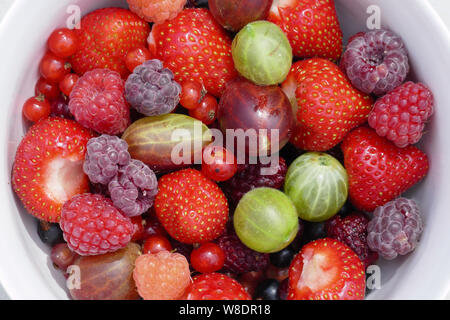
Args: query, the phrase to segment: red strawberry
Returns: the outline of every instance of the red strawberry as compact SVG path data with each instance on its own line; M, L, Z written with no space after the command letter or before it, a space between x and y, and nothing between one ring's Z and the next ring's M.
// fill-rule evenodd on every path
M409 146L405 148L398 148L386 139L379 136L373 129L366 127L362 127L354 130L345 138L342 145L342 149L344 154L344 164L349 176L349 194L353 204L358 208L370 212L392 200L421 180L427 174L429 167L428 156L415 146Z
M363 264L358 257L348 246L334 239L324 238L310 243L304 246L298 255L296 256L291 264L289 272L289 289L288 300L363 300L365 293L365 274Z
M268 20L280 26L287 35L293 49L294 55L301 58L316 57L321 57L334 60L338 60L342 53L343 49L343 35L336 12L335 5L333 0L274 0L269 15Z
M159 191L156 197L154 206L157 216L169 234L175 239L181 242L191 244L208 242L218 237L224 232L226 224L228 220L228 206L227 201L223 193L216 183L207 178L199 171L192 169L186 169L163 176L159 182Z
M130 73L125 64L125 59L129 51L137 47L145 47L147 38L150 32L150 28L147 22L143 20L129 10L118 8L107 8L97 10L83 17L81 21L81 29L75 31L79 40L79 50L72 56L71 61L72 66L77 74L82 75L86 72L97 68L104 69L109 69L120 73L122 78L126 78Z
M12 171L12 182L13 188L29 213L42 220L53 222L59 221L62 205L75 195L89 191L89 181L83 170L83 163L85 156L87 142L94 136L92 132L86 129L74 121L60 118L47 118L32 126L18 147Z
M366 122L373 103L372 99L354 88L338 66L327 60L320 58L307 59L294 64L288 77L283 84L283 90L290 99L296 113L297 125L291 138L291 142L300 149L312 151L327 151L338 144L350 130Z
M204 274L194 277L191 285L187 288L183 298L183 300L251 300L251 298L243 286L235 280L223 274L215 273L210 273L208 274Z
M161 60L175 75L175 79L180 83L186 80L190 80L202 83L207 91L219 98L226 83L237 75L231 55L231 39L225 31L214 19L208 9L185 9L175 18L160 24L154 25L149 38L149 47L153 56Z

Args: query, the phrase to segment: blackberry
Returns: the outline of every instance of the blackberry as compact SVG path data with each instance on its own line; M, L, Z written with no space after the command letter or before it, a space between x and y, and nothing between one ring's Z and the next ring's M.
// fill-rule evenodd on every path
M125 97L132 107L141 113L147 116L156 116L170 113L176 108L180 100L181 87L178 83L174 81L174 76L171 70L164 68L161 61L156 59L150 60L135 68L134 72L128 77L125 86Z
M87 149L85 161L83 165L84 172L86 173L93 184L108 184L117 174L120 166L124 166L129 164L131 157L128 151L128 144L123 140L115 136L103 135L96 138L90 139L87 145Z
M358 256L364 264L365 268L374 263L378 258L378 254L370 249L367 243L367 226L369 222L369 219L361 213L353 213L343 218L338 215L326 222L326 232L328 237L338 240L351 248Z
M288 168L284 159L280 157L276 173L272 175L262 175L260 169L270 167L270 163L265 165L259 163L257 164L252 164L238 165L238 172L232 178L221 185L224 192L233 206L236 206L243 196L248 192L256 188L263 187L268 187L278 189L283 186L285 178Z
M259 253L250 249L242 243L234 231L229 230L217 239L215 241L218 246L222 248L226 255L224 267L224 271L226 271L239 274L248 272L264 270L269 264L269 254Z
M354 86L363 92L368 94L372 93L379 96L383 95L401 85L405 80L410 68L409 65L407 51L401 38L391 31L385 30L375 30L364 33L360 33L351 38L341 61L341 65Z
M129 164L120 168L116 176L111 181L108 186L108 187L114 206L120 210L125 216L132 217L137 216L142 214L151 208L158 190L158 183L156 175L149 167L139 160L131 160Z
M376 209L373 214L373 218L369 223L367 228L368 232L367 241L370 248L379 253L384 259L391 260L400 255L405 255L415 249L420 239L423 229L423 224L419 208L414 200L403 198L398 198Z

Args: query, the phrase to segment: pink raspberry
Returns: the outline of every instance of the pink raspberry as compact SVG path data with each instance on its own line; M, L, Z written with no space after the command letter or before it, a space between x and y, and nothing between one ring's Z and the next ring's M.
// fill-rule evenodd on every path
M98 255L116 251L127 246L130 241L134 231L133 226L130 219L122 215L119 210L115 208L110 200L98 194L83 194L74 197L63 205L61 216L60 226L63 231L63 236L71 250L83 256Z
M374 107L369 115L369 125L376 130L377 134L390 140L398 147L403 148L409 145L417 143L421 139L426 121L430 118L433 113L433 108L434 101L432 92L423 84L419 83L408 82L395 89L376 101Z
M183 9L187 1L188 0L127 0L129 6L131 11L135 13L143 19L151 23L162 23L167 20L175 18Z
M79 79L70 96L69 109L79 123L86 127L103 134L116 135L124 132L131 122L130 117L130 110L124 96L124 82L119 73L111 71L107 69L96 69L87 72Z
M135 262L135 267L133 275L138 291L141 297L146 300L175 300L180 298L191 282L189 263L183 255L166 251L162 251L156 254L147 254L139 256Z

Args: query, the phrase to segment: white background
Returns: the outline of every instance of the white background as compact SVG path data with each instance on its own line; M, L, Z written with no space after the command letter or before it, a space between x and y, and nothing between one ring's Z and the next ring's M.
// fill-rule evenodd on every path
M450 30L450 0L428 0L436 10ZM14 0L0 0L0 22L8 9ZM0 300L4 300L8 298L6 294L0 284ZM450 299L450 293L447 297L447 299ZM35 1L40 1L38 0L32 0Z

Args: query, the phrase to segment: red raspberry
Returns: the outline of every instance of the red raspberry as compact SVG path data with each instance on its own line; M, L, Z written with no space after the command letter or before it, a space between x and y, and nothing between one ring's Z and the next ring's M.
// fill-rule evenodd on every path
M180 254L166 251L162 251L155 254L149 254L141 255L135 262L135 267L133 275L138 291L141 297L146 300L175 300L181 297L191 282L189 265L185 257Z
M184 296L184 300L251 300L250 296L239 282L225 275L217 273L201 274L193 278L193 282L186 291Z
M124 96L124 82L119 73L105 69L96 69L87 72L79 79L70 96L69 109L79 123L88 128L104 134L116 135L124 132L131 122L130 117L130 110Z
M62 209L60 224L64 237L68 244L71 250L83 256L94 255L99 255L116 251L127 246L134 232L134 228L130 219L124 216L115 208L110 200L100 195L88 194L83 194L74 197L65 203Z
M329 237L338 240L351 248L356 253L363 263L365 268L375 263L378 258L378 254L370 249L367 240L368 231L367 230L369 219L361 213L353 213L343 218L340 216L336 216L332 219L326 222L325 226L327 235Z
M374 107L369 115L369 125L376 130L377 134L390 140L398 147L403 148L409 145L417 143L421 139L426 121L430 118L433 113L434 98L432 93L428 87L421 83L408 82L395 89L376 101Z

